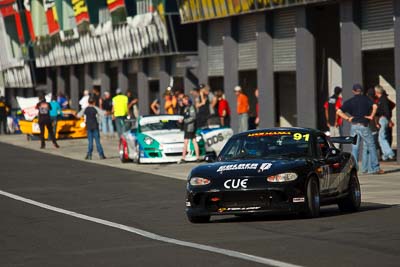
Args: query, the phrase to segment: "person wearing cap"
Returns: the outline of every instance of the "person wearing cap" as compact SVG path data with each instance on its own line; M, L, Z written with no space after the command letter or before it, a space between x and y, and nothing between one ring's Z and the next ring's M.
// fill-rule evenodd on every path
M382 152L382 160L386 161L387 160L392 160L396 157L387 139L387 134L389 130L389 125L391 122L392 113L386 91L384 90L382 86L378 85L374 87L377 100L377 106L378 106L376 114L377 122L376 126L379 130L378 138L380 147Z
M101 106L100 108L104 111L104 115L102 119L102 126L101 128L104 135L107 136L112 137L114 133L114 129L112 119L112 108L113 106L111 97L110 92L106 91L103 93L103 97L101 102Z
M116 129L118 134L118 139L122 134L124 131L125 133L125 121L127 117L128 113L128 98L126 95L122 94L122 90L119 88L117 88L116 93L117 95L112 98L112 110L113 120L115 120Z
M249 104L248 97L242 92L242 88L240 86L236 86L234 89L237 99L237 112L239 119L239 126L238 133L249 130L248 129L248 120Z
M342 99L341 95L342 91L342 88L338 86L337 85L334 89L334 94L326 101L324 105L326 122L330 132L330 136L333 137L341 136L342 120L342 118L336 114L337 110L341 108L342 104Z
M354 84L352 91L354 96L350 99L344 102L342 107L337 110L337 114L345 120L351 123L351 130L350 134L353 136L358 135L357 144L352 146L352 154L355 159L357 170L358 168L358 163L359 143L363 141L369 153L369 160L363 157L362 162L368 160L368 173L373 174L383 174L384 172L380 167L377 156L375 143L369 125L370 120L374 118L377 108L377 106L370 98L363 94L363 87L359 84Z

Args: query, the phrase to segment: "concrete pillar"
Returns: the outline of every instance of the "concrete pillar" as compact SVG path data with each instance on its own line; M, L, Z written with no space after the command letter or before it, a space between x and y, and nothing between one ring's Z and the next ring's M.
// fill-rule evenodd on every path
M88 90L92 89L93 85L93 78L91 68L93 67L92 63L88 63L84 64L84 74L84 89Z
M26 88L26 93L25 91L26 97L34 97L34 88Z
M258 13L257 18L257 83L259 91L259 96L258 100L259 106L259 117L260 121L259 126L260 128L273 127L275 126L276 115L275 92L274 73L273 64L273 48L272 25L272 13Z
M299 7L296 11L296 83L297 105L297 126L304 127L315 128L317 123L317 107L316 102L317 98L316 93L316 56L315 39L312 27L313 23L312 19L312 15L306 7Z
M100 78L101 94L102 94L106 91L112 92L110 87L111 85L110 81L108 64L107 62L103 62L101 63L97 63L101 65L99 65L99 72Z
M231 110L231 127L235 133L238 131L238 122L237 105L237 101L236 96L234 92L234 87L239 84L238 60L238 56L237 29L237 19L238 18L234 17L224 19L224 33L223 40L224 76L224 90L226 98L229 103Z
M164 98L162 97L166 89L170 84L171 72L171 61L169 57L160 57L159 60L160 67L159 78L159 82L160 102L160 106L163 107L165 103Z
M198 77L199 83L204 84L208 84L208 39L207 32L208 23L206 22L202 22L197 24L198 30L197 32L198 36L198 54L199 60ZM187 90L186 88L185 91Z
M127 65L127 61L123 60L122 60L118 62L118 86L125 94L128 89L130 89L128 86Z
M56 93L57 95L57 90L54 92L53 91L54 84L53 83L52 73L51 68L46 68L46 92L49 92ZM57 67L57 81L58 79L58 69L61 67Z
M195 69L193 68L185 68L184 81L184 93L188 95L189 95L191 90L196 87L197 87L199 83L198 79L195 74Z
M23 97L25 97L24 92L25 91L24 88L18 88L14 89L16 90L16 96Z
M75 110L79 110L79 84L78 73L79 69L77 65L71 65L70 67L69 76L70 82L69 80L70 88L70 104L71 108Z
M361 33L359 25L359 14L360 10L359 1L355 0L345 0L340 2L340 19L341 27L340 31L341 45L341 61L342 71L343 97L344 101L352 97L351 89L354 83L362 83L363 80L362 75L362 62L361 39ZM350 131L350 125L345 122L343 127L344 135L348 135Z
M138 89L139 109L140 115L145 115L149 114L150 107L149 94L148 70L148 62L146 58L143 58L139 64L139 68L137 76L138 85Z
M66 86L65 79L63 71L64 66L60 66L56 67L56 88L55 93L61 92L61 93L65 94L66 92ZM49 92L53 91L51 90L51 88ZM50 71L49 68L48 70Z
M400 105L400 1L396 0L393 0L394 6L394 26L395 44L394 53L395 57L394 62L395 60L395 81L396 95L396 99L397 107ZM399 153L400 149L400 128L398 124L397 126L397 163L400 164L400 157ZM397 109L396 116L397 123L399 123L400 121L400 112L398 107Z

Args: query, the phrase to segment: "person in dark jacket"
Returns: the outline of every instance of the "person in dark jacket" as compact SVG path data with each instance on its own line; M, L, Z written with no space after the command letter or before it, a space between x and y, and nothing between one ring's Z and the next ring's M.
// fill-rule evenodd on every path
M56 148L59 148L59 145L57 144L55 136L53 130L50 114L51 106L46 100L43 94L39 98L39 103L37 103L36 108L37 110L38 108L38 120L40 129L41 149L45 149L45 137L44 139L45 131L45 127L47 128L49 136L52 140L53 144Z
M364 141L364 142L369 153L369 159L363 157L362 161L368 161L368 173L373 174L383 174L384 172L380 167L377 156L376 148L371 131L369 127L369 123L375 116L377 107L369 97L363 95L363 87L359 84L355 84L352 91L354 96L350 99L344 102L343 106L337 110L337 114L345 120L351 123L351 136L358 136L357 144L352 146L352 154L355 160L358 170L358 164L359 142Z
M92 159L93 145L93 139L95 139L96 146L100 159L106 159L100 140L99 128L99 124L98 122L101 116L101 111L96 105L96 99L90 96L89 101L89 106L79 112L77 116L80 117L84 116L87 131L88 143L88 150L85 159L90 160Z
M1 135L4 130L4 134L7 134L7 119L8 107L6 103L5 99L2 95L0 98L0 133Z
M184 117L183 121L184 127L184 145L182 153L182 157L181 162L185 162L189 140L191 140L193 144L197 161L199 161L200 154L199 151L199 147L196 140L196 111L195 107L191 104L189 100L189 96L185 95L184 97L183 95L183 103L185 107L184 110Z
M375 93L378 100L377 104L378 106L377 110L376 115L378 122L376 125L379 130L378 138L380 147L382 152L382 160L386 161L387 160L394 160L395 155L388 142L387 135L389 128L389 124L391 121L392 113L387 95L385 91L382 86L378 85L375 88Z

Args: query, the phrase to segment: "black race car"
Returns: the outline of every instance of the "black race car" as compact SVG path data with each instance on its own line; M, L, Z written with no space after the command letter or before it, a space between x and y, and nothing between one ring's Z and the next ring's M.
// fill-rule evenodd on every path
M190 172L187 182L186 215L191 223L204 223L209 221L211 215L242 215L275 212L292 212L301 213L308 217L319 217L320 205L337 204L342 211L358 211L361 201L361 192L354 159L350 153L343 152L335 147L332 143L350 144L356 142L355 137L345 137L329 138L321 131L303 128L272 128L245 132L233 136L229 140L217 158L208 160L214 162L197 166Z

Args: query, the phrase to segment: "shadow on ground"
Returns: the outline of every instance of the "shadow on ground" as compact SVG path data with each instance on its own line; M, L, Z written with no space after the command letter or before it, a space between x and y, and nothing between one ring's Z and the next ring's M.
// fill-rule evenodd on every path
M267 221L274 222L282 221L301 220L309 220L300 214L296 213L292 213L290 214L284 214L250 215L231 216L229 217L225 216L218 219L218 215L213 217L211 223L222 223L245 222ZM331 206L321 207L320 216L319 218L324 218L344 216L348 216L352 214L348 212L341 212L336 205L329 205ZM398 205L388 205L373 203L369 203L363 202L358 213L367 212L376 210L391 208Z

